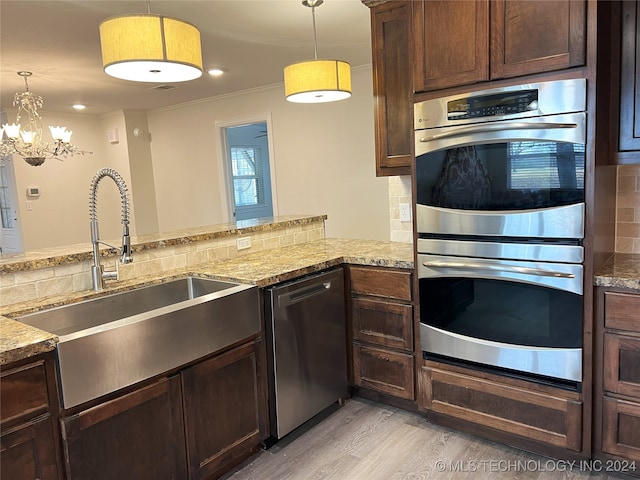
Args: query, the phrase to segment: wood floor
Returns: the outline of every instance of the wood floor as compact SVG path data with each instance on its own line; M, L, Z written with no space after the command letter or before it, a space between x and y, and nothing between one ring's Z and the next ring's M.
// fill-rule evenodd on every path
M225 476L226 480L335 480L506 479L548 480L563 479L577 480L588 479L631 479L625 475L588 472L585 468L604 469L606 465L592 462L570 466L569 462L555 461L487 441L429 423L421 416L359 398L353 398L341 407L337 407L314 425L305 426L286 437L267 451L263 451L235 472Z

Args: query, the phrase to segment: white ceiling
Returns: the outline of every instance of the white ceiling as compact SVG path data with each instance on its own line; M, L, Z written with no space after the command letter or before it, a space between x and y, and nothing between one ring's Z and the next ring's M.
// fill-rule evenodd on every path
M150 0L151 13L173 16L195 24L201 32L204 69L219 67L227 72L221 77L212 77L206 74L197 80L175 83L173 89L157 90L158 84L125 81L108 77L102 70L99 34L99 23L111 16L132 13L147 13L147 0L92 0L78 1L56 0L0 0L0 107L12 107L14 92L24 91L24 80L15 73L21 70L33 71L33 76L29 80L29 90L44 98L43 117L47 111L69 112L73 103L87 104L87 113L97 114L123 109L146 110L283 82L283 68L289 63L314 58L312 11L298 0ZM359 0L324 0L323 4L315 9L319 58L336 58L350 62L352 67L371 64L370 22L369 9Z

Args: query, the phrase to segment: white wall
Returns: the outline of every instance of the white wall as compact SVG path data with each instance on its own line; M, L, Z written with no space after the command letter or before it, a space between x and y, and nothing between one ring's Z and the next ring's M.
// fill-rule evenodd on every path
M89 194L91 182L96 172L101 168L107 166L114 168L130 183L127 157L120 154L111 155L107 147L106 132L103 128L103 121L100 117L93 115L51 113L43 110L42 115L45 138L49 138L48 125L63 125L73 131L72 142L84 150L93 151L93 155L69 157L63 161L49 160L39 167L30 166L19 156L13 155L20 225L22 230L25 250L30 251L53 246L90 242L89 211ZM121 232L119 195L114 182L102 180L99 189L98 214L102 239L117 239ZM30 199L25 196L27 186L39 186L41 193L39 199ZM15 120L15 110L7 109L9 123ZM27 201L31 201L31 209L27 211Z
M327 214L326 237L390 240L389 179L375 177L372 76L371 66L352 70L353 95L350 99L335 103L307 105L289 103L284 99L283 85L147 112L148 136L143 139L134 138L131 134L140 113L117 112L99 117L83 113L69 115L43 111L44 125L64 125L73 130L72 142L95 153L91 156L70 157L63 162L49 160L39 167L30 167L18 157L15 161L19 208L26 251L90 241L88 196L91 180L99 168L107 166L114 168L123 176L138 206L133 209L131 234L135 236L137 223L146 231L155 221L156 208L140 205L139 198L149 198L149 189L154 187L159 231L165 231L227 222L220 140L217 135L216 122L229 122L271 113L274 163L278 214ZM102 239L117 242L121 233L119 196L114 183L105 178L100 184L98 199L98 215ZM142 140L149 143L153 168L146 178L139 168L140 161L149 162L144 149L131 148L131 143ZM26 211L26 186L40 186L41 198L33 202L31 211ZM110 145L107 135L109 128L118 128L120 142ZM15 111L7 109L9 121L15 119ZM146 218L136 219L136 211Z
M160 229L164 231L227 221L223 188L220 140L214 123L240 120L269 112L271 116L276 188L279 214L327 214L326 235L331 237L388 240L390 227L387 179L375 177L372 77L370 66L352 71L353 94L351 98L342 102L307 105L290 103L285 100L282 85L148 112Z

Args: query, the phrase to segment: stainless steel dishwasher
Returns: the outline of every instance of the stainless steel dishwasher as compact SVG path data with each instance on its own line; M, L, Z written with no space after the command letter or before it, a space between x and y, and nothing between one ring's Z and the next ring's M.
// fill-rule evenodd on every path
M281 284L267 289L266 308L269 367L269 401L272 439L280 439L334 403L344 399L348 396L347 371L344 277L343 268L338 268L308 276L298 280Z

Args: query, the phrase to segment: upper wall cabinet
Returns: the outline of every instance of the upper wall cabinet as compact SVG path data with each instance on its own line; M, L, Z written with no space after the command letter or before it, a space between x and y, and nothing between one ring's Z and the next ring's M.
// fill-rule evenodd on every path
M620 83L618 150L618 163L640 163L640 3L636 1L626 1L621 3L621 16L614 15L614 20L619 18L619 22L614 27L614 33L621 35L620 52Z
M371 13L374 108L376 151L376 176L407 175L411 173L413 133L413 110L410 43L411 33L411 1L393 1L372 7Z
M416 92L428 91L498 79L521 76L564 69L584 65L586 52L586 0L550 0L542 2L507 0L463 0L454 2L447 0L413 1L414 56L414 88Z

